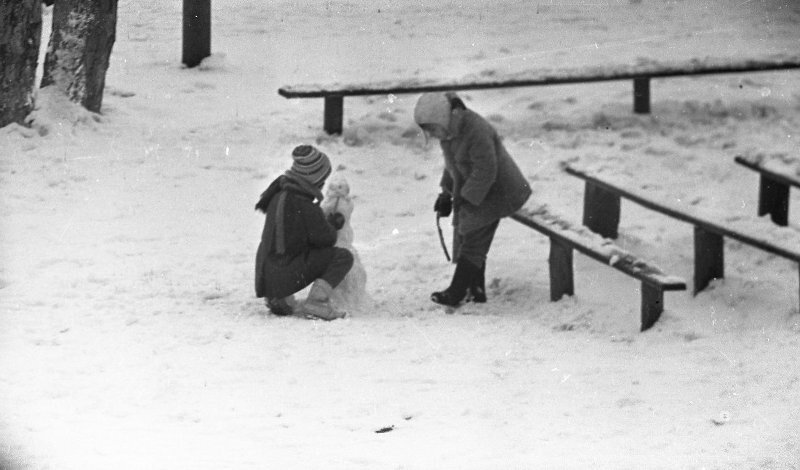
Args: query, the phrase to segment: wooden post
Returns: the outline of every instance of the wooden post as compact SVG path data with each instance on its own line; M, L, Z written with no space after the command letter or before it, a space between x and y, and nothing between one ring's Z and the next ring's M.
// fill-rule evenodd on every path
M342 133L343 111L343 96L326 96L324 99L324 130L330 135Z
M663 311L663 290L659 287L645 282L641 282L641 293L642 297L641 304L641 322L640 331L645 331L655 324Z
M616 239L618 236L618 227L620 219L621 205L620 197L612 192L603 189L587 181L585 185L583 217L583 224L588 228L606 238Z
M211 0L183 0L183 40L182 63L191 68L197 66L205 58L211 55Z
M709 232L695 225L694 230L694 248L695 254L694 293L695 295L707 287L711 280L718 278L724 278L724 241L721 235Z
M554 238L550 238L549 268L551 300L558 301L564 295L574 296L573 256L573 251L571 247L561 243Z
M650 111L650 77L643 77L633 79L634 95L634 113L641 114L648 114Z
M789 186L768 177L762 174L760 177L758 211L759 216L770 214L772 222L780 226L788 226L789 196Z

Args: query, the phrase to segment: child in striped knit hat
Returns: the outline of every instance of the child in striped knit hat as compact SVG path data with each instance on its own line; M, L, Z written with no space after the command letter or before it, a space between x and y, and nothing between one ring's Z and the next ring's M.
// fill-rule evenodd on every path
M256 205L256 209L267 215L256 257L255 287L257 297L266 298L267 305L271 312L277 315L294 315L331 320L344 317L346 313L335 310L331 305L330 298L333 290L345 277L352 267L354 260L353 256L348 250L334 246L337 240L337 230L341 228L344 222L343 214L335 212L326 217L319 205L323 198L321 190L331 172L331 164L327 156L311 145L302 145L295 148L292 153L293 162L291 168L271 183ZM294 294L313 283L306 300L299 304L294 301Z

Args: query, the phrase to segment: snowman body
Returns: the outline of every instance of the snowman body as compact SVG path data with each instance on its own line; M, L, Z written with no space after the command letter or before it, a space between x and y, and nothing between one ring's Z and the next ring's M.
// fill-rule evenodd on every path
M344 177L337 175L329 180L324 198L321 205L322 209L326 216L337 212L343 215L345 220L344 225L337 231L337 240L335 246L346 249L352 253L354 260L353 266L341 283L334 288L331 297L331 303L336 308L347 310L361 310L367 305L368 297L366 290L367 275L356 249L353 247L354 234L351 224L351 218L354 207L353 199L350 195L349 185Z

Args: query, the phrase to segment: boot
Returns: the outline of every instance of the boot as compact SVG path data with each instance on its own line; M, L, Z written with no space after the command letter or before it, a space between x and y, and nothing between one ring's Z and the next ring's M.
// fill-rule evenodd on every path
M476 303L485 303L487 299L485 287L485 269L486 265L485 261L473 280L472 284L469 289L467 295L467 300Z
M271 299L267 299L266 304L271 313L280 316L286 316L293 315L297 303L292 295L283 298Z
M439 304L450 306L456 306L465 298L468 288L472 285L474 280L480 273L480 268L463 259L459 259L450 285L445 291L434 292L431 296L431 300Z
M330 304L330 298L333 288L328 282L322 279L317 279L312 286L307 298L299 307L299 313L306 317L323 319L328 321L345 317L346 313L335 310Z

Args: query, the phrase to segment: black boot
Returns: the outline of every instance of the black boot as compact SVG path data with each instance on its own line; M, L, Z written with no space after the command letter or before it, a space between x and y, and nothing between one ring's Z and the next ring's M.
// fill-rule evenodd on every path
M435 292L431 295L431 300L439 304L450 306L457 306L465 297L469 288L473 283L473 281L480 273L480 268L463 259L459 259L450 285L445 291Z
M486 264L484 262L474 279L468 291L467 296L468 301L476 303L483 303L487 302L487 299L485 287L485 270Z

